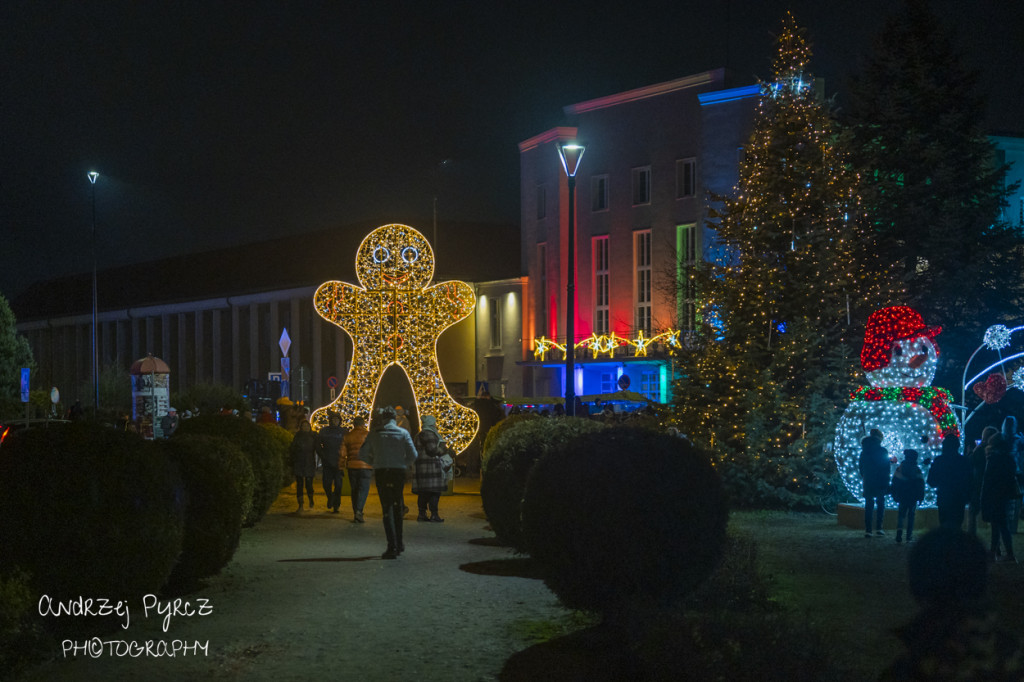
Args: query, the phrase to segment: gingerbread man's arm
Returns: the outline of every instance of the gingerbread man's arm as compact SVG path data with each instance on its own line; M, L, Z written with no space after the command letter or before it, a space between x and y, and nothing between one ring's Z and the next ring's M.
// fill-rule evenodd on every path
M423 294L433 304L439 327L443 329L467 317L472 312L475 303L473 289L469 284L459 281L450 281L437 283L424 289Z
M318 314L325 319L345 328L345 323L352 315L360 312L366 305L366 291L362 288L344 282L330 281L321 285L314 294L314 305Z

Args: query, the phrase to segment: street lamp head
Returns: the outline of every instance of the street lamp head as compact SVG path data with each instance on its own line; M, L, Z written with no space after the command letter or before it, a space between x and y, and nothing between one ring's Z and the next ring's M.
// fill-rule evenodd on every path
M95 171L90 171L87 175L89 179L91 184L95 184L96 181L99 176L99 173Z
M574 142L570 142L559 146L558 151L564 169L568 177L572 178L575 177L581 160L585 150L584 146Z

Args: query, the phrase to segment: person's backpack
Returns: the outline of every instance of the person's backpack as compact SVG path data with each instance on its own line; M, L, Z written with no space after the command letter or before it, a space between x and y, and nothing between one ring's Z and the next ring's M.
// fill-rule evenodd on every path
M421 445L422 445L427 456L432 457L437 457L443 454L443 448L441 447L440 438L436 432L425 429L420 432L419 436Z

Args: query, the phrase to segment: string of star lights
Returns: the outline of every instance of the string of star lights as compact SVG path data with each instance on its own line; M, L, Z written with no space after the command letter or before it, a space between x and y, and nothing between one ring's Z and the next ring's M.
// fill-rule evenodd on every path
M1009 379L1008 383L1024 392L1024 365L1017 369L1010 377L1006 377L1006 366L1010 361L1024 358L1024 352L1018 352L1004 357L1003 351L1010 347L1013 334L1024 329L1024 325L1008 328L1004 325L998 324L987 328L981 344L972 354L965 365L961 387L961 402L955 407L964 413L963 422L965 429L967 424L984 402L980 403L968 412L966 398L968 389L991 371L998 369L1003 372L1003 377ZM977 355L984 349L996 353L998 360L975 374L972 378L968 379L967 375L971 365Z
M641 329L635 339L627 339L619 336L614 333L603 335L594 334L575 344L574 348L589 350L595 359L604 353L613 358L616 349L626 346L634 348L634 357L646 357L649 349L653 344L662 343L672 349L681 348L679 337L681 330L668 330L652 337L646 338ZM544 362L548 353L555 349L562 351L564 360L566 346L543 336L533 340L534 346L534 357Z
M335 401L312 412L311 422L316 431L327 425L329 412L339 413L345 426L355 417L367 418L375 402L381 378L388 367L398 365L405 373L411 384L418 417L434 415L441 436L457 454L469 446L479 427L479 417L473 410L458 403L448 393L439 369L436 348L437 339L444 330L470 315L476 305L472 287L463 281L450 281L430 284L434 269L434 256L430 244L420 232L406 225L390 224L378 228L368 234L357 249L355 267L359 286L337 281L324 282L314 294L314 306L319 316L343 329L353 342L352 362L341 392Z

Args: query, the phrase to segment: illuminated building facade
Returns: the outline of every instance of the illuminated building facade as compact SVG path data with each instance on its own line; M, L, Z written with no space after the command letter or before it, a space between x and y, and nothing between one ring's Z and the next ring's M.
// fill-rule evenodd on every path
M705 226L708 192L730 193L737 180L738 160L751 129L758 86L727 88L724 70L715 70L564 107L568 125L551 129L520 143L522 268L530 281L523 314L524 364L523 384L528 396L564 396L566 265L568 234L568 182L558 159L557 146L575 140L587 147L576 180L576 226L575 393L582 397L614 392L624 387L659 403L669 400L673 353L690 339L695 325L694 290L688 283L689 270L715 248L713 233Z

